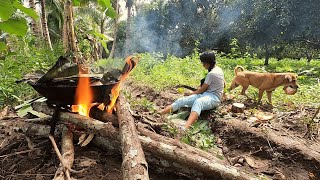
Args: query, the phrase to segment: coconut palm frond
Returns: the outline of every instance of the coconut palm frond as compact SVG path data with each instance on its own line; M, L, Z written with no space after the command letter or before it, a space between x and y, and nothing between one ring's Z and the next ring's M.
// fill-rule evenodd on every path
M80 16L87 16L91 17L96 24L99 24L101 20L103 17L103 12L100 11L95 8L89 7L78 7L80 8L75 8L75 14L79 15Z
M56 11L60 13L61 14L63 14L63 2L60 0L46 0L46 7L51 10L54 11Z

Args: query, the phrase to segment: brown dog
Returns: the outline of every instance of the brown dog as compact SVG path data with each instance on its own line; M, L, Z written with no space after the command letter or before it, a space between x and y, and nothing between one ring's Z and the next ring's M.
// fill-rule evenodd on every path
M260 102L262 98L264 91L266 91L269 103L271 104L271 95L273 90L282 85L286 87L290 86L292 88L296 89L299 87L296 83L297 79L297 75L294 73L261 73L255 72L245 71L243 67L239 66L238 66L234 68L235 74L235 76L229 89L230 90L234 89L235 88L240 85L243 87L241 94L242 95L244 95L248 97L245 92L249 86L250 85L259 89L259 97L258 102ZM240 72L237 70L241 70Z

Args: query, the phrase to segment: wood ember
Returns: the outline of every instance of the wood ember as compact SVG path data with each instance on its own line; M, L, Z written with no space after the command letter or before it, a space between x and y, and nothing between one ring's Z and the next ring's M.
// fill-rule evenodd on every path
M119 129L121 142L122 152L122 157L123 161L122 166L123 180L129 180L136 179L147 180L149 179L148 170L148 165L145 159L144 153L141 146L137 132L134 120L129 111L129 105L122 96L118 97L117 107L118 111L117 112L119 123Z
M105 122L111 122L112 124L113 125L117 127L118 125L119 127L119 122L117 116L113 114L109 113L108 113L105 111L100 110L98 107L98 105L96 105L92 107L91 106L89 116L95 119Z

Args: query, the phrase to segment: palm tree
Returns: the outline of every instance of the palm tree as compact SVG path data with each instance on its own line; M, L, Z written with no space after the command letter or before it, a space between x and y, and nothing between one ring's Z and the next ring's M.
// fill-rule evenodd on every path
M118 0L115 0L113 5L116 10L117 15L115 19L114 20L114 27L113 27L114 29L113 34L114 32L113 37L113 39L112 48L110 52L109 58L113 58L114 56L114 55L116 44L117 31L118 27L118 19L119 9L119 5Z
M39 27L38 24L35 19L31 18L31 25L32 31L36 37L39 37L40 35ZM37 12L36 9L35 1L33 0L29 0L29 4L30 8L34 10L36 12Z
M46 7L48 11L47 12L47 21L50 34L50 37L51 41L57 41L61 40L62 36L63 22L63 13L64 13L63 9L64 7L63 0L46 0Z
M127 21L126 32L125 49L125 55L129 55L127 54L131 53L131 49L130 46L131 42L130 42L132 37L131 33L131 29L132 13L132 9L134 2L134 0L126 0L127 14Z
M46 12L45 0L40 0L41 8L41 19L42 25L43 35L48 44L48 45L51 51L52 50L53 50L50 37L49 32L47 21Z
M83 64L81 54L77 44L76 37L74 30L73 15L73 7L71 1L72 0L65 0L64 5L64 15L63 20L64 18L63 31L63 44L65 52L67 55L71 55L73 59L74 62L78 64Z

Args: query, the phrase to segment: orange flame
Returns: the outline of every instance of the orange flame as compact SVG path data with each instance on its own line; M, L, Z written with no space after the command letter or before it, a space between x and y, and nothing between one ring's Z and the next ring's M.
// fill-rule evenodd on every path
M125 80L128 76L133 67L131 62L132 56L128 56L130 57L127 57L126 61L126 65L128 65L129 66L125 73L121 76L119 82L112 88L111 93L111 100L109 105L108 106L107 111L108 113L112 113L113 109L115 105L115 103L120 93L120 86L121 82Z
M89 111L92 106L92 101L93 97L91 88L90 83L90 77L86 76L81 76L81 71L79 71L80 76L79 81L77 86L75 98L76 100L75 104L78 104L76 105L72 105L72 111L74 112L78 112L80 115L89 116ZM87 70L86 73L88 72Z

